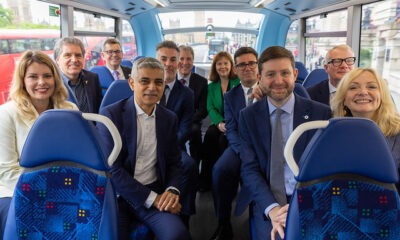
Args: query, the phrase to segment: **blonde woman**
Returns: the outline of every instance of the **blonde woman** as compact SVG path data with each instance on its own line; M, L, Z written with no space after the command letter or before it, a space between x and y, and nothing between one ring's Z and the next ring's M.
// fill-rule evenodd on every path
M400 116L396 109L391 97L386 81L374 70L370 68L359 68L351 71L345 75L339 84L334 98L331 101L331 106L333 111L334 117L341 117L345 116L350 117L361 117L370 119L376 123L382 131L387 140L390 149L398 165L400 165ZM398 191L400 189L400 185L397 184Z
M67 101L67 91L63 83L57 66L49 56L39 51L26 51L22 56L16 68L10 89L10 101L0 106L0 206L0 237L2 237L9 206L14 189L21 172L19 161L20 155L28 133L34 122L41 113L49 109L63 108L64 109L77 109L76 105Z

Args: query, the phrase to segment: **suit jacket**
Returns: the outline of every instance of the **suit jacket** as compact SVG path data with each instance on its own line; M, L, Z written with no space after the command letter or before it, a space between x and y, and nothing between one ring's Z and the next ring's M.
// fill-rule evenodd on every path
M186 87L179 81L175 81L175 83L171 91L170 91L166 107L167 108L172 111L177 115L178 119L178 139L180 146L184 146L187 140L189 140L192 124L194 112L194 96L193 92L190 88Z
M271 135L271 127L268 103L266 97L241 111L239 122L239 132L241 139L240 155L242 160L242 176L244 185L250 190L253 199L262 209L266 209L270 205L276 201L270 189L269 183L270 171ZM331 116L331 111L327 106L299 96L295 94L295 100L293 122L293 129L305 122L317 120L328 120ZM301 136L297 142L294 149L294 158L298 160L315 131L308 131Z
M329 106L330 104L330 97L329 84L329 80L325 80L321 82L314 86L307 88L307 90L312 100L325 104Z
M225 119L226 135L230 146L236 154L239 154L240 146L240 139L238 130L239 114L242 109L246 107L246 101L241 83L235 87L225 94L224 99L224 115Z
M84 87L85 90L88 98L88 102L89 112L92 113L98 113L99 109L102 99L102 92L101 90L99 78L97 74L86 70L84 69L83 68L79 78L83 81ZM71 88L68 83L69 79L63 74L62 73L64 84L68 91L69 96L68 100L74 103L79 106L75 94Z
M127 80L130 76L132 69L128 67L124 66L121 65L121 69L122 69L124 75L124 79Z
M400 133L395 136L389 137L387 137L388 144L394 158L396 162L396 164L398 168L399 176L400 174ZM400 192L400 182L396 184L396 186L399 192Z
M111 168L112 180L117 193L121 196L135 209L143 206L151 191L149 188L134 179L135 166L136 162L137 138L137 129L136 110L134 102L134 96L117 102L106 107L101 110L101 114L111 119L117 128L122 139L122 149L116 161ZM155 112L156 124L157 154L157 178L162 187L165 189L170 186L175 187L181 191L181 178L182 174L181 165L181 152L179 148L176 134L177 130L177 119L174 113L157 104ZM98 124L99 132L103 139L106 148L109 152L113 146L113 141L108 131L102 124Z
M21 167L19 165L19 161L22 150L28 134L36 118L29 120L17 113L17 104L13 101L9 101L0 106L0 177L0 198L7 197L12 197L14 192L15 186L22 171ZM70 108L78 110L75 105Z
M195 112L193 118L193 123L197 123L200 124L203 119L207 116L207 87L208 83L206 78L203 77L196 73L191 73L189 81L189 88L193 90L194 96L194 106Z
M224 121L224 120L223 97L220 83L220 80L211 83L208 85L207 102L207 110L209 115L211 119L212 124L216 125L219 123ZM231 79L229 83L229 89L231 89L239 84L240 84L240 80L237 78L233 79Z

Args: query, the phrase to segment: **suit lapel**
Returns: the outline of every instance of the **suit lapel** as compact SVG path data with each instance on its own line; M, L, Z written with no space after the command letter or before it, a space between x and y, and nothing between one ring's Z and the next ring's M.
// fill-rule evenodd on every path
M312 118L312 110L310 104L302 100L299 96L295 94L295 104L294 108L293 125L293 130L298 126L303 123L310 121ZM308 134L307 132L303 134L304 136L299 139L301 140L296 143L296 149L305 149L307 141L304 140L308 138ZM307 136L307 138L304 137Z
M269 165L270 161L271 143L271 127L269 109L267 99L266 97L259 101L259 104L254 104L255 110L254 112L256 116L263 116L261 117L255 117L256 121L254 122L254 126L259 126L257 133L258 134L257 138L260 142L261 147L262 151L265 156L261 156L265 159L259 159L261 169L264 169L266 174L269 180Z
M137 122L136 117L137 119L137 114L136 109L134 103L134 98L132 95L126 102L125 106L124 106L122 115L124 120L123 122L126 123L130 123L123 126L123 134L127 137L124 139L127 139L127 144L131 144L127 147L128 149L129 155L133 156L133 159L131 159L131 167L134 173L136 159L137 143Z

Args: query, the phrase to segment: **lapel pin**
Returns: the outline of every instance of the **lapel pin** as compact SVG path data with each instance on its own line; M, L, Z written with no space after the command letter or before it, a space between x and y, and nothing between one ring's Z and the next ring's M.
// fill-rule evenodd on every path
M303 118L307 120L309 119L309 116L308 115L304 115Z
M88 80L85 80L85 85L87 85L88 84Z

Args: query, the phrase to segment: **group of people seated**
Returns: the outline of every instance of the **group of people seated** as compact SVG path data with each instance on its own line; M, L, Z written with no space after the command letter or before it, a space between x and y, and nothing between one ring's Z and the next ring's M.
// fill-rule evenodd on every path
M106 62L105 67L116 80L126 79L134 95L105 107L99 113L99 107L102 100L102 89L98 74L83 69L85 49L81 41L70 36L59 40L55 47L53 60L41 51L26 51L21 58L15 72L10 91L10 101L0 106L0 212L0 240L3 233L9 207L16 183L22 170L19 164L19 158L26 138L32 125L41 113L49 109L72 109L105 115L115 124L122 138L123 146L116 161L110 169L112 182L118 196L119 239L129 239L131 222L136 221L144 223L158 239L191 239L189 228L190 216L196 213L195 202L197 191L212 190L218 227L210 239L233 239L231 220L232 205L236 196L236 214L242 214L249 205L252 209L255 229L254 239L283 239L288 207L296 182L283 157L283 148L291 132L301 123L317 120L326 120L332 117L359 117L371 119L380 127L398 167L400 163L400 115L396 110L385 80L372 68L355 68L356 57L348 45L339 45L329 50L325 57L324 66L328 79L308 89L311 100L293 93L298 73L292 53L283 47L273 46L264 50L260 55L251 47L241 47L232 55L224 51L217 53L213 60L207 85L207 79L193 72L194 51L190 46L179 46L172 41L164 41L156 45L156 57L145 57L135 60L131 69L120 66L123 55L120 43L115 39L108 39L104 42L102 55ZM294 150L294 156L297 161L313 136L309 133L302 137ZM103 141L105 150L112 150L113 141L107 130L100 123L97 128ZM201 128L203 121L208 115L211 121L203 140Z

